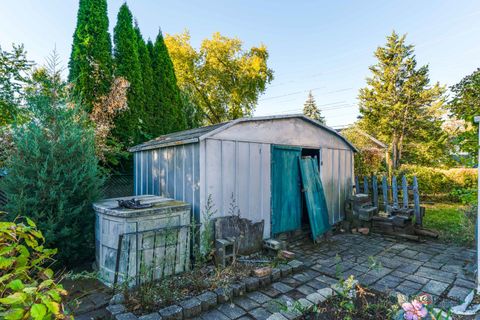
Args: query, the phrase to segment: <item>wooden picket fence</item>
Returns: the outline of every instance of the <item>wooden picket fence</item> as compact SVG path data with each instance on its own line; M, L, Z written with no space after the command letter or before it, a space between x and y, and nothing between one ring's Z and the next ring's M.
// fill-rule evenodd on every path
M363 178L363 183L361 183L361 177L355 176L355 187L356 193L362 193L371 195L372 199L372 205L387 212L389 207L396 209L405 209L413 207L417 224L422 225L422 218L418 185L418 181L416 176L413 177L412 185L408 185L407 177L403 176L401 179L401 186L398 185L397 176L393 176L391 182L386 176L382 176L380 185L377 176L373 175L371 177L365 176ZM409 203L409 194L412 190L413 204ZM401 195L402 204L399 203L399 192ZM379 192L381 196L381 202L379 199Z

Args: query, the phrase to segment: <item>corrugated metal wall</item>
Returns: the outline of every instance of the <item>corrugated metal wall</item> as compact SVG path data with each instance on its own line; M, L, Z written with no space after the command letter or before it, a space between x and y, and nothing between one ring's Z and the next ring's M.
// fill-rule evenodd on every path
M202 209L211 194L217 212L217 216L228 215L235 204L240 211L240 216L256 222L264 219L265 223L264 235L267 239L270 235L270 144L211 139L207 139L201 142L201 158L200 163L202 172L201 179L201 203Z
M199 143L193 143L182 145L168 147L157 149L135 152L134 157L135 187L135 195L153 194L172 198L192 204L193 214L199 218L200 210L200 193L199 186L200 178L199 155Z
M321 157L322 165L320 169L320 174L325 193L330 219L329 223L333 224L342 221L345 215L344 206L344 202L348 196L352 193L353 173L353 153L349 150L341 149L321 148Z

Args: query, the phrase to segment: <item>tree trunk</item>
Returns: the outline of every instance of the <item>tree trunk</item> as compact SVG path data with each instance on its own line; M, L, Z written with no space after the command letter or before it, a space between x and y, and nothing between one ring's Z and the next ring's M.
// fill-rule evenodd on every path
M392 146L392 169L395 170L398 168L398 149L399 139L396 133L393 135Z

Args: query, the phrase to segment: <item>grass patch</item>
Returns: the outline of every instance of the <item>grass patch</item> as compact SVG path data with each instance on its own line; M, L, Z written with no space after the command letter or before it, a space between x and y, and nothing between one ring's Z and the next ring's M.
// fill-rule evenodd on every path
M437 203L435 204L429 204L425 205L426 211L423 223L424 227L438 232L440 241L469 247L473 247L475 238L475 222L476 212L472 212L471 208L462 204L448 203Z

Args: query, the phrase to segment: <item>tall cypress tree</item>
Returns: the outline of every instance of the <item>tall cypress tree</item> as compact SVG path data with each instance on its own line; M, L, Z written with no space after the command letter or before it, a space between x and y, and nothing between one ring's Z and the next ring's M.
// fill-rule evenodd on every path
M186 116L183 109L180 91L177 82L172 61L170 57L161 31L159 31L154 46L153 44L152 64L154 84L154 88L156 95L155 111L161 119L158 119L162 126L158 128L158 134L172 132L182 130L186 128Z
M69 81L74 83L73 93L83 104L89 112L92 110L93 101L108 93L111 84L113 69L111 52L112 48L111 39L108 30L109 23L107 12L107 0L80 0L77 18L77 25L73 37L72 50L69 63Z
M147 118L145 120L146 132L151 136L155 137L155 128L157 125L154 120L157 115L155 113L154 106L155 102L154 98L153 77L153 73L150 53L140 31L137 23L135 29L137 44L138 56L140 61L143 85L144 97L144 112Z
M117 23L114 29L114 47L115 75L119 77L123 77L129 81L130 85L128 92L128 110L120 115L115 122L115 127L114 134L119 140L128 146L138 143L145 139L146 132L145 127L145 120L147 120L144 109L145 99L142 76L142 70L139 58L137 35L134 29L132 15L127 5L123 4L120 8L117 18Z

